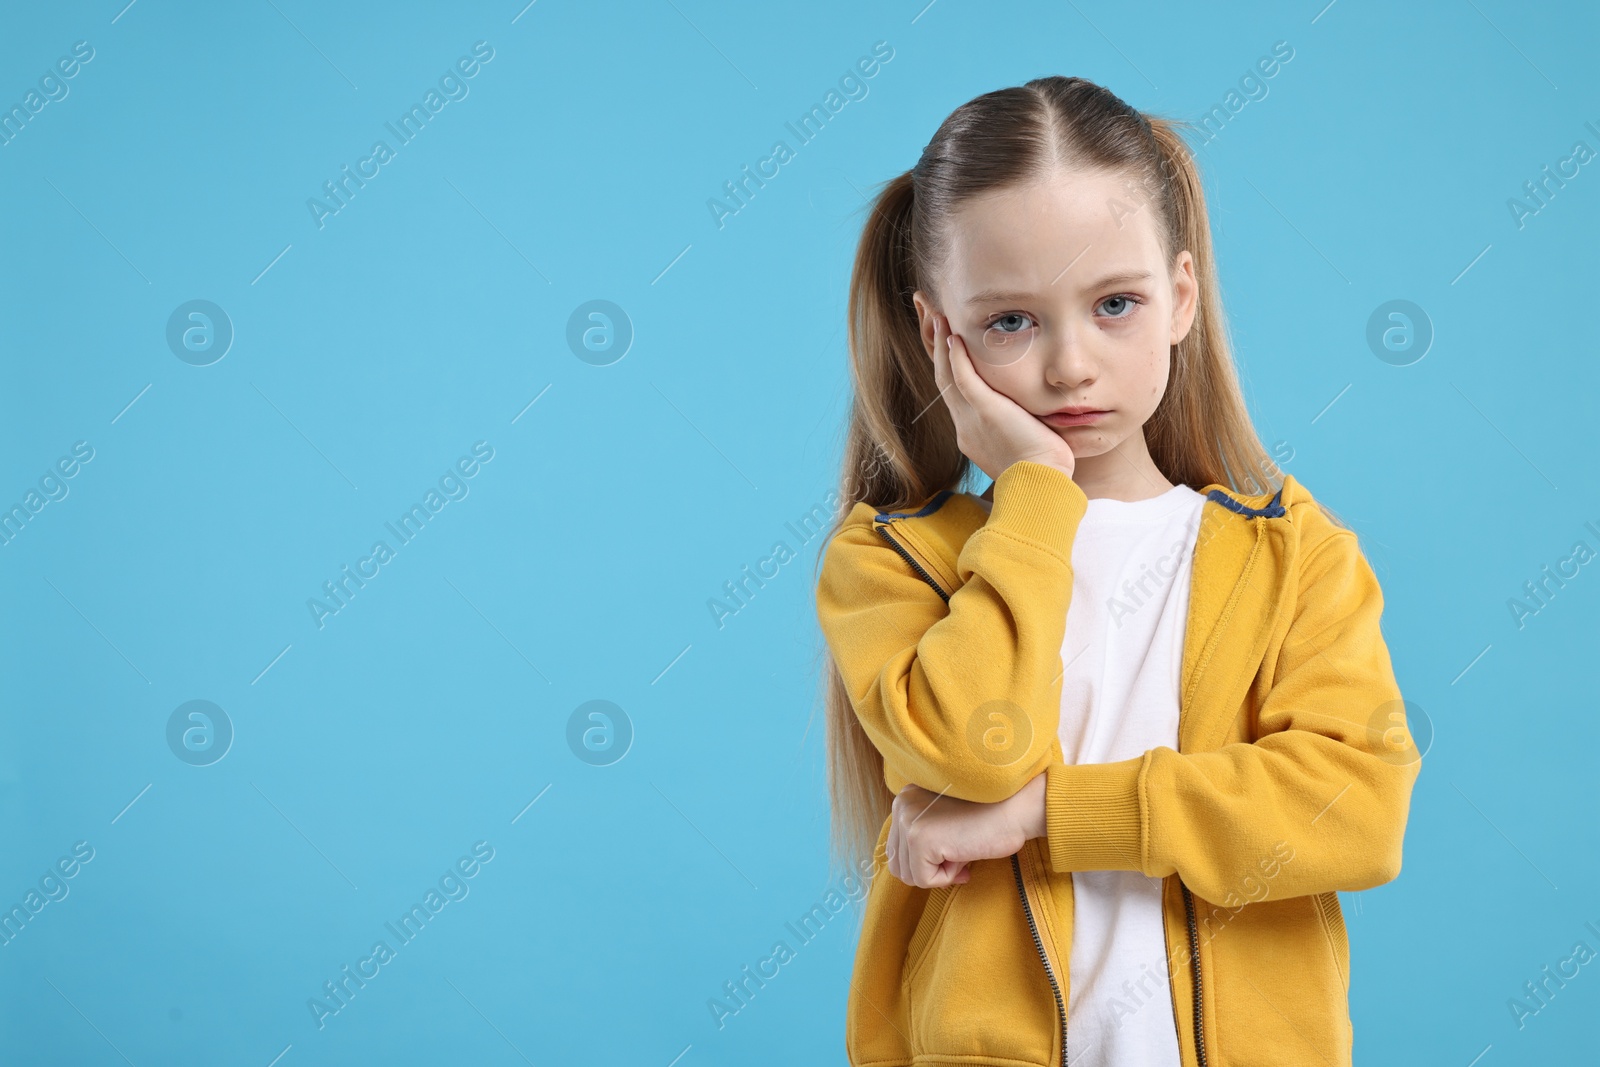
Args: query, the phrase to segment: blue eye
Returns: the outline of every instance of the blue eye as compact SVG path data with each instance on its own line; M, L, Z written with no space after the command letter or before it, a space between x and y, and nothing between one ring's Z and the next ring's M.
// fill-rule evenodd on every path
M1114 312L1107 317L1122 318L1129 317L1140 302L1135 298L1124 293L1107 298L1101 302L1101 308L1114 304L1126 309Z
M1015 329L1001 328L999 332L1004 333L1018 333L1027 327L1023 324L1032 322L1031 318L1021 313L1008 313L991 320L984 329L993 329L1000 327L1002 323L1013 323Z

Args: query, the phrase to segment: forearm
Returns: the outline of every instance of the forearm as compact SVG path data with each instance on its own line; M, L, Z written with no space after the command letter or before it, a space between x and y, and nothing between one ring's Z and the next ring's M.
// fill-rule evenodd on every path
M1002 803L1049 763L1059 719L1061 649L1073 583L1070 555L1077 524L1085 512L1088 498L1062 471L1035 462L1018 462L1001 474L990 519L966 538L954 563L953 591L928 582L885 542L885 534L914 545L909 529L897 532L862 512L830 543L817 590L818 620L863 731L883 757L890 789L913 782L941 794L981 803Z

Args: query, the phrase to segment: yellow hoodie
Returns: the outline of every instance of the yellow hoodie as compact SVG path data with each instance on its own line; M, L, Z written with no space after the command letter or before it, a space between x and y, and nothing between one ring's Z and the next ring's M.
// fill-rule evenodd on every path
M914 510L886 513L858 502L828 547L816 593L819 622L863 728L884 758L886 784L893 793L910 784L982 804L1003 801L1040 773L1047 774L1047 833L1008 858L974 862L968 883L921 890L886 874L887 820L881 830L847 1005L846 1046L853 1067L976 1065L1056 1067L1081 1054L1066 1035L1075 870L1134 870L1161 880L1173 1017L1183 1067L1350 1067L1348 943L1337 892L1373 888L1398 876L1411 790L1421 765L1380 628L1382 593L1353 533L1333 525L1291 475L1269 500L1209 484L1197 537L1180 685L1179 746L1108 764L1067 765L1058 737L1063 641L1072 586L1071 548L1088 500L1076 482L1054 467L1022 460L1000 473L988 512L974 497L945 489Z

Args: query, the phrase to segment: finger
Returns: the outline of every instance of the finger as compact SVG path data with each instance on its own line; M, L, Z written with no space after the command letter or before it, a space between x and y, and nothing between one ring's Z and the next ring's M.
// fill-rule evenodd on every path
M950 349L950 342L955 338L955 334L950 333L950 319L939 314L939 335L934 348L942 375L939 379L939 394L949 403L950 398L958 394L955 384L955 356Z
M904 863L911 883L922 888L931 888L942 883L943 857L932 847L933 843L928 833L920 833L908 825L903 838L905 849Z
M948 320L945 321L943 353L945 376L941 394L954 417L959 414L963 419L973 412L971 380L975 377L964 341L961 337L950 331Z
M935 888L949 883L949 875L946 869L946 862L931 853L924 853L910 857L911 874L917 886L923 888Z
M971 360L970 352L966 346L964 339L955 334L950 337L948 361L951 377L957 389L951 392L959 392L961 400L971 406L975 406L975 398L982 396L980 387L986 385L977 374Z
M941 401L945 401L945 408L952 418L956 418L956 413L950 406L948 398L957 393L951 376L948 349L948 323L943 321L941 316L935 314L934 319L935 334L934 341L933 364L935 382L938 392L917 414L913 419L913 424Z
M955 885L964 884L970 880L970 863L966 861L947 860L941 866L941 873L943 877L942 884Z
M936 314L934 318L933 361L935 381L942 393L951 381L947 344L948 334L943 321L943 316Z
M963 417L969 425L991 424L997 420L1003 422L1006 418L1001 409L1018 405L988 384L977 370L966 340L958 335L953 338L950 360L952 377L955 386L946 397L960 396L955 402L963 406Z

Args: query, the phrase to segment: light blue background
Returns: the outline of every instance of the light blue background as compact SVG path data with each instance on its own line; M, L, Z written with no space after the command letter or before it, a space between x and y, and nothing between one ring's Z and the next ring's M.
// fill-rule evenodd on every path
M14 1064L839 1063L857 916L842 912L720 1030L706 1004L830 889L812 573L818 547L786 531L834 488L848 388L842 315L864 195L909 165L949 111L974 95L1048 73L1085 75L1148 111L1197 120L1281 39L1293 58L1201 153L1240 373L1263 440L1294 449L1286 468L1355 525L1386 592L1384 626L1404 693L1437 730L1413 799L1402 877L1343 901L1352 940L1357 1063L1538 1063L1593 1053L1600 964L1590 964L1519 1031L1506 1003L1600 927L1594 662L1600 582L1589 565L1519 630L1506 603L1581 540L1600 549L1593 326L1600 164L1590 163L1520 229L1506 203L1600 124L1594 5L1254 3L1223 12L1173 4L562 4L196 4L118 1L14 8L0 16L0 102L9 108L79 39L95 56L0 153L0 347L4 360L0 504L8 508L81 439L95 455L0 554L5 699L0 740L0 903L9 908L80 839L95 856L0 954L0 1045ZM306 1005L478 840L496 850L468 887L319 1031ZM495 58L321 230L305 206L480 39ZM494 459L323 628L305 606L479 440ZM881 40L895 55L825 130L720 229L707 206ZM1366 347L1367 317L1391 298L1419 303L1437 334L1425 359L1392 367ZM166 347L167 317L192 298L219 303L237 332L225 359L192 367ZM623 707L636 732L626 757L605 768L580 762L565 739L573 709L599 698ZM167 748L167 718L193 698L220 704L237 732L225 759L194 768ZM573 309L598 298L620 305L636 332L629 352L607 367L579 360L565 340ZM706 603L782 539L800 554L719 630Z

